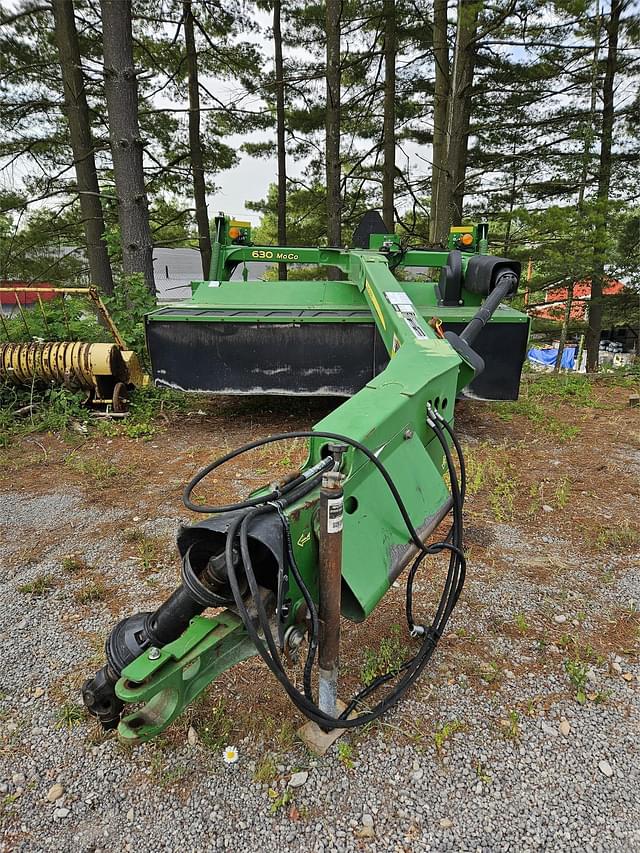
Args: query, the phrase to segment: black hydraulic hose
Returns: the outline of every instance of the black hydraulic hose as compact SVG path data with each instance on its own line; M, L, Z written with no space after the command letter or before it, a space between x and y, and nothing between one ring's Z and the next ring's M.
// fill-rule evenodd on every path
M396 486L388 472L373 452L358 440L341 434L316 431L295 431L273 435L244 445L209 464L195 475L185 488L183 495L183 502L186 508L199 513L215 514L253 507L280 499L311 475L315 476L320 468L320 473L333 465L333 459L328 466L325 460L279 490L238 503L225 506L208 506L192 503L191 496L193 489L210 473L225 463L253 449L275 442L295 438L323 438L347 444L363 453L379 470L392 494L414 543L418 548L422 548L423 544L412 522Z
M449 423L438 411L434 409L434 413L437 419L445 429L449 435L456 450L460 471L460 490L461 500L463 504L466 496L466 483L467 485L466 468L462 448L456 434Z
M190 498L193 489L207 476L214 470L242 454L271 442L299 436L293 432L255 441L244 445L216 460L199 471L186 486L183 493L183 502L186 508L196 512L210 514L218 514L258 506L270 501L277 500L289 494L300 485L333 466L333 459L329 457L295 478L280 489L276 489L265 495L261 495L233 504L218 506L208 506L193 503ZM304 436L314 434L305 432Z
M325 714L297 690L283 670L264 610L260 602L256 602L259 622L270 650L268 652L252 624L246 624L247 630L257 649L294 703L305 715L325 728L345 727L349 728L366 724L379 716L394 704L419 675L430 657L459 594L464 575L459 571L456 579L452 578L442 596L438 619L434 621L434 627L426 633L420 650L414 658L402 666L399 671L381 676L354 697L338 720ZM392 692L369 713L352 720L345 719L357 704L379 686L394 677L402 670L408 670ZM248 529L248 522L241 524L241 547L245 572L256 595L257 588L245 537ZM234 569L231 565L229 574L234 595L239 589ZM444 547L457 551L460 568L464 568L464 557L459 549L445 543ZM245 622L246 608L241 600L236 602ZM428 549L421 542L421 549L427 552L439 550L439 545ZM235 536L236 524L229 534Z
M444 451L450 477L453 500L453 513L454 517L452 541L452 546L461 550L462 540L462 509L461 500L457 477L451 454L445 437L435 421L431 421L432 427ZM453 583L454 564L456 560L455 552L451 550L450 565L445 586L445 595L441 600L434 622L439 621L445 608L444 604Z
M504 269L497 279L495 286L476 313L462 331L459 336L462 340L471 345L489 320L502 300L513 290L514 280L517 281L517 277L514 271L510 269Z
M394 482L385 467L369 449L356 440L340 434L311 431L299 431L275 435L243 446L207 466L192 479L185 489L184 500L187 507L200 512L215 513L245 508L251 511L234 520L228 530L225 555L229 580L236 606L247 631L257 650L296 706L309 718L325 728L351 728L367 724L377 718L393 705L416 679L430 658L461 591L465 573L465 562L461 546L461 501L455 469L449 452L448 463L450 472L454 510L454 544L445 542L426 547L419 537ZM447 582L441 596L436 616L430 629L424 632L424 638L417 654L396 671L380 676L356 695L340 717L336 719L320 711L312 700L310 686L310 671L317 647L318 621L315 607L309 609L312 619L312 638L305 668L305 695L300 693L284 671L259 592L248 547L248 531L251 520L264 511L277 510L286 527L283 507L298 499L301 491L306 492L315 487L323 472L333 465L333 460L310 469L279 490L227 507L205 507L191 503L190 496L194 487L211 471L247 451L274 442L299 437L326 438L347 444L361 451L379 470L391 492L403 518L411 538L420 550L418 562L426 556L445 549L452 552ZM234 545L238 537L243 568L255 602L258 620L268 648L260 637L244 603L234 561ZM378 687L402 673L402 677L391 692L371 711L351 720L347 719L352 710ZM307 604L313 601L296 566L289 534L288 545L290 566ZM434 431L443 448L448 443L439 429Z
M312 676L312 669L318 647L319 623L318 612L314 601L305 583L296 561L294 552L289 523L280 503L274 502L285 531L285 542L289 567L306 603L311 622L310 639L303 674L303 683L305 695L313 703Z
M443 449L449 472L452 490L454 518L451 530L444 542L430 546L429 553L438 553L445 549L451 552L444 594L440 601L440 605L434 619L434 624L440 620L444 611L444 603L453 584L453 574L455 570L457 561L462 553L462 503L464 498L462 488L458 486L458 480L449 448L445 438L437 424L441 422L446 423L440 414L429 408L430 417L429 424L432 428ZM422 553L417 556L410 570L407 582L406 614L409 627L413 632L415 626L412 609L413 585L414 579L420 565L426 554ZM456 438L454 443L459 456L462 480L465 468L462 450ZM454 542L451 546L448 541L449 537ZM447 423L450 433L453 432Z
M281 683L292 700L300 709L308 717L326 728L330 728L338 726L349 728L365 724L375 719L383 713L395 702L417 675L413 675L413 670L417 668L420 662L411 663L412 669L404 678L391 695L384 700L371 714L363 715L354 720L345 720L343 716L337 720L322 713L318 708L303 697L290 681L283 670L268 653L260 639L252 624L246 624L247 630L266 663ZM239 590L235 576L235 571L232 566L230 574L232 589ZM423 644L423 648L430 653L433 642L432 637L427 637ZM269 625L263 622L261 627L264 633L269 633ZM246 613L244 602L238 601L239 609ZM249 576L252 572L250 563L244 567ZM370 692L371 685L365 692Z

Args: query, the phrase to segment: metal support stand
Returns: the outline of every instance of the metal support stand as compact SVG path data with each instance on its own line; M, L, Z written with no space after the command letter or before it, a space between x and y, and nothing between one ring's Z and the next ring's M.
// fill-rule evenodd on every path
M333 717L338 716L336 703L339 657L342 562L342 536L344 503L342 483L343 478L337 469L323 475L320 492L319 585L319 707L325 713ZM333 446L329 448L337 460L337 468L343 451L341 446Z

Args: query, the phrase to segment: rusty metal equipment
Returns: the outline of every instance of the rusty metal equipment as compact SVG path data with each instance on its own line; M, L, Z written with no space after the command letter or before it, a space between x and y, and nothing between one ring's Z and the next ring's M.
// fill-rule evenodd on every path
M87 391L88 400L92 405L109 407L116 414L125 413L128 407L128 395L131 390L144 384L145 378L141 364L136 353L128 349L100 296L95 288L12 287L2 287L0 293L15 293L17 307L22 313L23 297L36 295L44 314L40 293L86 295L94 304L104 323L114 338L115 343L91 343L79 341L41 341L0 343L0 381L20 385L43 384L59 384L71 390Z
M6 343L0 344L0 381L16 384L49 383L59 384L71 390L83 390L87 392L92 403L97 405L110 404L116 414L126 411L128 387L141 383L142 371L134 353L129 353L126 362L122 352L116 344L60 341L56 342Z

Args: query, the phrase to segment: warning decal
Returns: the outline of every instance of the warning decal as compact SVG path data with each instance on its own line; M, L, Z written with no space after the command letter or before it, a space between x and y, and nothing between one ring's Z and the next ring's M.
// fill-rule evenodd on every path
M414 336L417 338L426 338L427 336L421 326L416 313L415 308L409 296L403 291L397 292L385 292L385 297L395 310L397 314L403 318Z

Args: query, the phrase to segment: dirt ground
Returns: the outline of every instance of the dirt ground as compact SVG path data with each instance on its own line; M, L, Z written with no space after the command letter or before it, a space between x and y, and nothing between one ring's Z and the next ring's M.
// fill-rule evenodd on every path
M518 404L458 403L456 422L467 457L468 483L465 524L469 578L455 616L430 669L407 702L388 723L390 735L404 743L429 743L439 753L437 733L448 718L446 687L462 684L495 708L492 729L516 739L525 719L542 719L560 703L585 708L609 705L624 715L639 690L640 592L633 580L640 548L640 409L628 407L630 389L606 381L573 385L527 380ZM159 416L155 434L143 441L124 437L117 428L63 437L50 434L28 435L0 451L0 495L20 494L20 513L4 519L0 528L3 570L29 609L35 600L53 596L73 604L65 611L63 629L84 652L45 686L49 712L59 720L59 708L77 709L79 684L101 664L101 645L111 623L139 609L150 609L172 591L180 575L174 536L178 522L199 520L181 506L182 487L203 464L247 441L283 430L309 427L337 404L330 400L224 399L195 401L188 412ZM256 657L230 671L193 710L171 726L157 748L166 750L184 743L188 731L218 725L226 743L253 737L278 753L288 748L283 732L292 732L303 721ZM380 650L381 639L391 633L400 655L409 643L403 623L404 582L402 578L369 621L359 626L344 623L341 689L347 694L357 687L363 664ZM201 493L212 503L229 502L284 473L305 455L301 441L282 450L264 449L227 466ZM420 607L434 601L442 576L442 565L417 583ZM76 711L64 723L83 730L87 744L101 744L102 734ZM52 495L70 495L70 507L49 524L44 502ZM20 840L20 801L5 803L4 818ZM350 738L355 755L371 732ZM166 784L179 784L185 798L191 785L184 777ZM510 682L528 684L518 696ZM13 742L5 737L1 748L6 756ZM509 703L498 701L503 690L511 691ZM420 716L411 716L416 702L422 708ZM296 805L288 819L300 819Z

